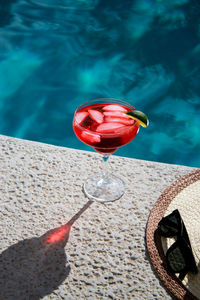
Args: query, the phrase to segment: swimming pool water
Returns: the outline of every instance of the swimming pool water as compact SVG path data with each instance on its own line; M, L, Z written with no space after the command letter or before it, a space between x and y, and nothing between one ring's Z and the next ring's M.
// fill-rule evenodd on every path
M115 154L141 159L200 167L200 4L199 0L137 0L133 1L81 0L7 0L0 3L0 134L47 143L86 150L93 150L78 140L72 131L72 120L74 111L78 105L93 98L106 97L118 98L129 102L139 110L143 111L149 116L150 124L148 128L141 129L134 141L118 150Z

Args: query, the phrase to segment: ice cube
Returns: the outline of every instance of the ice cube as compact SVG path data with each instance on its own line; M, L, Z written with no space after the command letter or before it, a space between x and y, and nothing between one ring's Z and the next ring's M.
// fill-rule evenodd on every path
M129 116L126 114L122 112L118 111L105 111L103 112L104 116L108 117L106 116L111 117L118 117L128 119L130 120L130 116Z
M93 120L99 124L103 123L104 118L103 114L99 111L91 109L89 109L88 112L90 116Z
M106 111L114 111L127 112L128 110L122 106L121 105L113 104L109 104L111 105L107 105L103 107L103 110Z
M94 143L99 143L101 140L100 134L99 136L98 134L87 131L82 131L81 135L82 137L85 142Z
M77 112L75 116L75 121L77 124L81 124L88 114L87 112Z
M105 122L112 123L120 123L124 125L133 125L135 122L135 120L128 118L129 119L123 118L121 118L117 117L119 118L115 117L117 118L113 117L105 117Z
M96 129L96 132L103 133L111 133L116 131L114 130L124 127L126 127L120 123L104 123L100 124Z

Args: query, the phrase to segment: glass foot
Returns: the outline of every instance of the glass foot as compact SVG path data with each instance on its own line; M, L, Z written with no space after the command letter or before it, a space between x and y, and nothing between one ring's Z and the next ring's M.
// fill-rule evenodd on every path
M84 192L88 198L101 202L109 202L117 200L122 197L125 191L125 182L120 178L112 174L108 174L102 178L102 174L94 174L94 175L88 178L84 184L83 188Z

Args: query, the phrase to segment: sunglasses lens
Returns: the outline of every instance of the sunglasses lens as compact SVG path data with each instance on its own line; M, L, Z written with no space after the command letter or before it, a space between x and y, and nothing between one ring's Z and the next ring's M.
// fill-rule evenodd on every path
M166 237L172 237L178 234L178 229L173 227L173 226L166 224L166 222L164 222L158 225L158 229L161 235L162 235Z
M167 259L168 265L173 272L175 273L179 273L185 269L186 267L186 263L183 255L178 245L176 247L170 248L169 249L167 253Z
M165 236L166 237L172 237L178 234L180 230L180 222L177 217L176 214L172 213L166 217L162 218L158 225L158 229L161 235Z

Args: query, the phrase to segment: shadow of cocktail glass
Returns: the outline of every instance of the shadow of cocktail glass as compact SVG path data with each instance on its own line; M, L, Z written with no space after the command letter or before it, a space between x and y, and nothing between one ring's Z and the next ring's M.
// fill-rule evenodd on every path
M64 248L68 240L70 231L73 224L87 208L91 205L93 201L88 201L66 224L54 229L50 230L40 237L36 237L29 239L22 240L3 251L0 255L0 299L7 299L11 300L22 299L32 299L37 300L49 294L61 284L70 273L70 266L69 266Z

